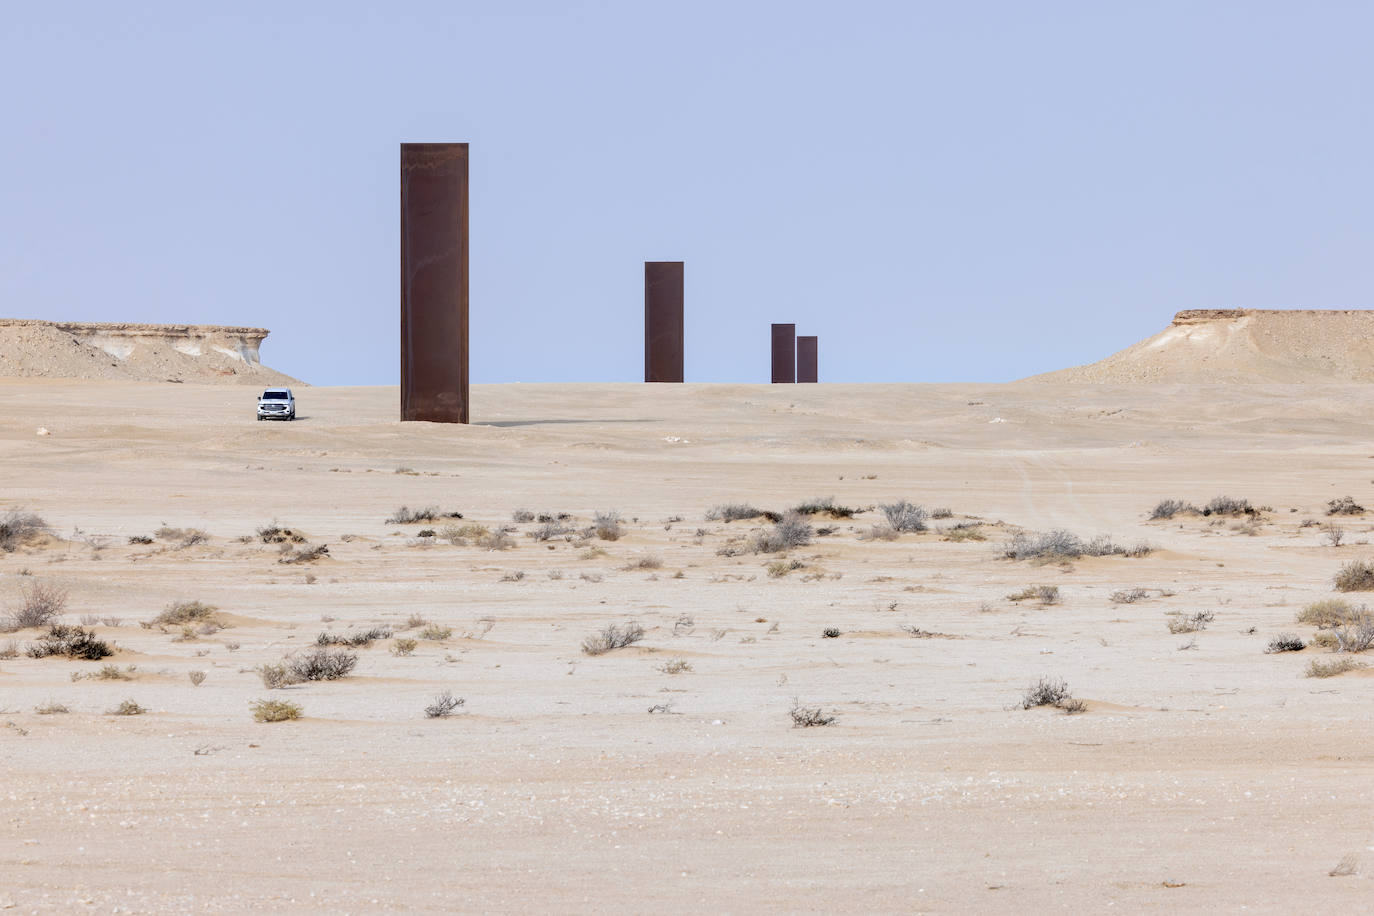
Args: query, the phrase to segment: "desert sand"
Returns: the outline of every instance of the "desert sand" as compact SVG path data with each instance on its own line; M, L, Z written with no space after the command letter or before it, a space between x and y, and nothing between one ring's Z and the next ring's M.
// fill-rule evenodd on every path
M1374 557L1368 516L1342 517L1344 545L1322 542L1329 499L1374 500L1369 384L1210 385L524 385L474 386L472 427L398 423L396 388L314 388L300 391L298 423L257 423L247 388L111 381L0 379L0 507L40 514L52 534L0 557L0 611L36 581L68 589L67 623L90 618L132 680L71 679L104 663L23 656L40 630L12 633L22 654L0 661L0 905L22 912L848 912L1353 911L1367 907L1374 763L1366 732L1374 679L1359 671L1321 680L1303 674L1327 649L1266 655L1273 636L1316 632L1293 621L1305 603L1334 596L1332 578L1344 563ZM736 501L781 510L818 496L863 509L903 498L953 514L893 540L865 538L882 511L811 523L837 530L782 555L802 565L773 578L766 567L781 555L720 552L767 523L706 521L711 506ZM598 511L619 510L626 532L618 541L529 538L538 523L518 523L512 550L453 545L385 520L401 506L437 506L494 529L520 509L570 513L578 530ZM321 632L348 633L381 624L398 632L363 649L351 677L266 690L254 669L307 649ZM1154 551L1038 565L1002 555L1014 532L1064 529ZM177 628L140 627L176 600L212 603L229 627L182 642ZM1146 517L1167 496L1202 503L1224 493L1266 508L1258 518ZM317 562L290 566L254 533L275 520L329 549ZM1020 708L1025 689L1039 677L1063 678L1085 712ZM631 620L645 627L641 643L594 657L579 650L585 636ZM389 651L411 614L452 629L403 657ZM255 723L248 706L267 697L299 703L299 721ZM208 541L128 543L165 527L203 529ZM422 709L444 689L466 701L451 718L426 719ZM793 701L838 717L830 727L793 728ZM1199 633L1169 633L1170 612L1214 615ZM1054 606L1007 596L1040 583L1061 590ZM948 539L954 525L981 522L986 541ZM149 710L139 717L104 714L128 697ZM1113 592L1147 588L1144 600L1117 604ZM37 715L51 701L71 712Z

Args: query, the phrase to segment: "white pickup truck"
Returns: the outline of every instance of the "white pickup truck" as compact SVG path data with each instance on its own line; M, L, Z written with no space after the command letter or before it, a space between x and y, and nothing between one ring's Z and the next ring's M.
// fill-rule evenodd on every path
M294 420L296 415L296 407L293 395L289 388L269 388L264 391L258 400L257 411L257 419L261 421L267 419L277 419Z

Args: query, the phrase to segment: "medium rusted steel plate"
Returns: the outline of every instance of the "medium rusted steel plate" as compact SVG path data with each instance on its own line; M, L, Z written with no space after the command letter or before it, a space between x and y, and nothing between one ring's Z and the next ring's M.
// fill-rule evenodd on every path
M401 419L454 423L469 423L468 286L468 143L402 143L401 152Z
M680 261L644 262L644 286L645 296L644 339L645 382L673 382L680 383L684 381L684 263Z
M796 382L801 383L818 383L818 336L797 336L796 341Z
M794 383L796 379L796 345L795 324L783 324L773 323L771 327L771 383Z

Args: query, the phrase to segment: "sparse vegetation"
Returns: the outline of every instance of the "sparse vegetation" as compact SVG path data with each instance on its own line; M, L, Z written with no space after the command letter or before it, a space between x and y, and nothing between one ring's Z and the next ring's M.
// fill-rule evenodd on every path
M987 537L982 530L981 525L974 523L959 523L943 532L945 540L956 542L971 541L986 541Z
M318 647L286 660L286 664L291 677L298 681L336 680L347 676L358 663L358 654L338 649Z
M889 524L884 523L871 526L867 531L860 534L861 540L870 540L893 541L897 540L900 535L898 531Z
M799 560L795 559L789 560L778 560L768 563L765 568L767 573L770 578L780 578L795 570L803 568L805 564Z
M572 528L561 521L549 520L540 523L527 534L537 542L543 542L572 533Z
M160 540L175 542L177 547L184 548L207 542L208 534L201 529L169 527L164 524L153 533Z
M635 558L628 563L625 569L630 570L654 570L662 568L663 564L662 559L654 554L645 554Z
M465 698L455 698L450 691L445 691L435 697L431 703L425 707L424 711L426 718L437 718L448 717L456 710L465 704Z
M462 513L453 511L442 511L436 506L430 506L414 510L402 505L390 517L385 520L385 524L413 524L423 522L434 522L444 519L463 519Z
M418 640L411 638L399 638L395 640L390 648L390 652L397 657L407 657L413 654L418 645Z
M823 629L821 634L823 638L838 638L841 634L841 630L834 627L828 627Z
M1354 560L1342 567L1335 577L1334 583L1336 590L1344 592L1357 591L1374 591L1374 561L1360 560Z
M289 548L283 550L278 559L279 564L293 565L311 563L328 556L329 552L327 545L322 544L311 547L303 546L293 550Z
M1045 533L1035 533L1017 532L1004 550L1004 556L1011 559L1036 559L1050 561L1087 557L1117 556L1140 557L1150 554L1152 548L1142 543L1130 548L1118 546L1107 536L1103 535L1086 542L1072 533L1062 529L1058 529Z
M833 497L823 497L806 501L795 507L791 511L799 515L809 516L823 514L833 519L848 519L865 510L836 504Z
M299 683L299 679L295 678L288 666L284 663L276 664L263 664L256 669L264 686L268 689L277 689Z
M774 523L780 520L782 516L778 513L760 509L754 506L743 503L732 503L714 506L706 512L705 519L709 521L717 521L728 522L753 519L763 517Z
M1259 514L1259 510L1254 507L1248 499L1239 499L1227 496L1216 496L1201 510L1204 516L1218 515L1227 516L1249 515L1253 516Z
M1328 629L1347 624L1357 616L1365 611L1364 605L1357 608L1344 599L1334 598L1309 603L1296 617L1297 623L1315 626L1321 629Z
M128 544L133 545L150 545L154 543L154 539L152 537L141 535L133 535L128 538Z
M526 509L517 509L512 514L512 520L517 523L526 523L533 522L537 516L533 511Z
M1361 515L1365 513L1365 508L1357 503L1352 496L1347 495L1342 497L1330 500L1327 505L1326 514L1331 516L1340 515Z
M68 599L68 593L64 589L38 581L34 581L26 586L21 586L19 604L13 613L2 622L4 630L11 631L48 625L64 612Z
M125 699L112 709L107 711L107 715L118 716L135 716L145 714L148 710L132 699Z
M1085 710L1086 706L1083 702L1072 697L1065 680L1042 677L1024 692L1021 702L1022 709L1030 709L1045 706L1051 706L1062 709L1066 714L1074 714Z
M216 621L215 613L217 608L199 601L178 601L170 604L151 621L152 625L164 626L209 623Z
M30 543L48 531L48 525L40 516L17 509L10 509L0 520L0 552L10 553Z
M926 521L929 515L923 507L911 503L904 499L888 504L883 504L879 506L892 530L901 533L919 532L927 530Z
M829 726L834 724L837 720L837 716L833 714L828 715L819 707L806 707L801 704L798 698L794 697L792 705L788 711L794 728Z
M596 536L602 540L615 541L624 535L624 530L618 510L613 510L605 512L595 512L593 520L593 530Z
M639 623L632 621L622 626L612 624L605 627L598 633L590 635L583 640L581 648L584 654L595 656L628 646L641 640L644 635L644 629Z
M105 642L96 638L92 632L79 626L52 624L48 632L27 648L26 654L33 658L42 658L50 656L64 656L71 659L96 660L113 655L113 649Z
M1302 651L1306 648L1306 644L1298 635L1285 633L1271 639L1265 651L1268 654Z
M1110 602L1120 604L1132 604L1145 599L1149 597L1149 592L1146 588L1134 587L1136 588L1125 589L1114 591L1110 596Z
M1374 615L1362 609L1353 613L1343 624L1333 627L1330 631L1335 640L1335 652L1355 653L1363 652L1374 646Z
M260 699L252 702L250 707L254 720L261 723L268 723L300 719L304 711L299 705L289 701L273 699Z
M256 535L263 544L303 543L307 540L301 533L279 526L275 521L268 525L256 529Z
M657 670L665 674L674 675L693 671L693 666L685 659L677 657L665 662L657 667Z
M1009 600L1016 602L1033 599L1046 606L1059 604L1061 600L1059 586L1049 585L1030 585L1020 591L1007 596Z
M504 526L487 532L476 537L475 542L477 547L491 551L497 551L509 549L515 547L515 540L512 535L515 529Z
M1351 671L1363 668L1367 666L1353 658L1343 657L1327 661L1316 659L1310 661L1305 673L1305 677L1325 678L1339 675Z
M442 641L451 637L452 633L452 629L448 627L431 623L423 627L417 634L420 639L435 641Z
M317 637L316 646L345 646L355 648L362 648L369 647L374 641L390 638L393 632L390 627L382 626L375 626L366 630L343 634L321 632Z
M776 522L771 529L756 533L751 546L754 553L775 553L810 543L814 533L812 526L801 516L794 513L788 513Z
M192 670L188 672L188 678L192 684L192 685L197 687L201 685L207 677L207 673L203 670Z
M1201 510L1188 501L1175 499L1162 499L1156 505L1149 515L1149 520L1163 520L1172 519L1175 515L1184 514L1201 514Z
M34 708L35 714L40 715L68 714L71 710L66 705L54 700L48 700Z
M1344 528L1332 522L1327 522L1322 526L1322 539L1332 547L1339 547L1343 541L1346 533Z
M1206 629L1207 624L1214 620L1214 614L1210 612L1199 612L1189 615L1182 612L1174 612L1169 615L1167 622L1168 631L1172 634L1192 633Z

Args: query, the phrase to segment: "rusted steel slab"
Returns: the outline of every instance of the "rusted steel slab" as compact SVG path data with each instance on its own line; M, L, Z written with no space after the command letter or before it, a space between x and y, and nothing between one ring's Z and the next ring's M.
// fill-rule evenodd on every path
M644 346L645 382L680 383L684 381L684 263L680 261L645 261L644 268L645 315L644 320Z
M796 341L796 382L801 383L818 383L818 336L797 336Z
M796 345L795 324L783 324L773 323L771 327L771 383L794 383L796 379Z
M469 144L465 143L402 143L401 156L401 419L454 423L469 423L469 372L468 333L469 280L468 265Z

